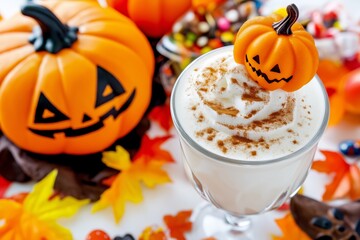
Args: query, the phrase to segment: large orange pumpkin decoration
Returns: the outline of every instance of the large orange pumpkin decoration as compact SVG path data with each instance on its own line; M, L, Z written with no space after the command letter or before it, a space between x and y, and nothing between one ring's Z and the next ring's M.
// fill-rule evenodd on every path
M299 89L313 78L318 67L318 53L313 38L303 27L300 23L296 23L299 15L297 7L293 4L287 7L288 15L283 19L278 15L273 15L266 17L257 17L245 22L238 32L234 48L234 58L237 63L244 64L248 72L252 79L259 83L259 85L269 90L282 89L290 92Z
M45 154L86 154L101 151L132 130L142 117L149 103L151 95L151 82L154 65L152 50L145 37L130 20L113 10L100 7L95 1L44 1L44 5L28 4L21 9L24 16L18 15L0 23L0 119L1 129L7 137L20 147L33 152Z
M172 27L176 20L183 15L186 11L190 9L191 7L192 0L107 0L108 4L116 9L122 13L130 17L137 25L147 36L157 38L162 36L171 30Z

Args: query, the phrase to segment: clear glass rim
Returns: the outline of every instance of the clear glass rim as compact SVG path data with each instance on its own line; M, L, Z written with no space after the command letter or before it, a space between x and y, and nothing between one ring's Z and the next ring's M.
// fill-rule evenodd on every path
M192 62L185 68L176 81L172 90L170 101L171 114L175 127L180 135L187 142L195 149L205 155L213 159L221 162L245 165L260 165L269 164L273 163L280 162L292 159L307 151L314 146L318 142L326 128L328 122L329 116L329 103L326 91L324 86L322 82L316 74L314 77L320 86L321 88L325 107L324 116L323 120L319 128L316 133L309 142L299 149L294 152L282 157L270 159L258 160L241 160L222 156L212 152L206 149L193 140L186 132L181 125L178 120L177 114L175 108L175 99L176 91L178 84L181 80L186 71L193 65L197 62L207 57L207 55L216 51L222 51L226 48L233 48L233 46L225 46L211 51L199 57Z

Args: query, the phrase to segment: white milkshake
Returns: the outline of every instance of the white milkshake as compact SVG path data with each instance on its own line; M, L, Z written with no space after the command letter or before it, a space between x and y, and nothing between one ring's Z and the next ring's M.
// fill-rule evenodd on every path
M282 90L268 91L262 88L249 77L243 65L236 64L233 58L233 47L229 46L213 51L195 60L183 73L179 78L174 88L171 104L174 123L180 134L180 139L185 167L190 178L199 192L216 206L236 215L243 215L254 214L278 207L292 194L298 189L305 179L316 149L317 143L326 125L328 116L327 98L322 85L319 80L315 78L299 90L291 93Z

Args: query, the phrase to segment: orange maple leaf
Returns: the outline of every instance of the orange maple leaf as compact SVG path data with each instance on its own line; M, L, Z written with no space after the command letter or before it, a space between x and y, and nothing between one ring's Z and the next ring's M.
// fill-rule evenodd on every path
M295 240L310 240L310 238L298 227L290 213L289 213L284 216L284 217L280 219L276 219L275 221L282 233L282 236L278 236L272 235L272 239L275 240L290 240L288 239Z
M170 236L178 240L186 240L184 234L192 229L192 224L189 220L190 217L192 213L192 211L181 211L175 216L168 215L164 216L164 221L168 228L170 232Z
M134 161L136 161L142 158L145 162L149 162L154 160L165 163L171 163L175 162L172 156L168 151L161 148L161 145L165 142L170 138L172 137L171 135L167 135L162 137L158 137L151 139L146 135L144 135L142 139L140 148L134 157Z
M168 238L166 236L165 232L160 228L155 229L152 227L147 227L141 234L139 238L139 240L167 240Z
M340 153L329 151L320 151L325 155L325 160L315 161L313 164L312 169L322 173L333 174L334 176L333 180L325 186L325 191L322 197L324 201L348 197L353 200L359 198L360 198L360 170L356 163L352 164L348 164Z
M112 206L116 222L120 220L124 213L125 209L125 205L127 201L135 203L140 203L143 199L141 184L142 181L146 186L151 188L159 184L171 182L171 180L166 172L161 169L164 163L160 161L150 161L146 158L139 158L132 162L131 162L129 153L125 149L120 146L116 146L116 151L103 152L103 162L109 167L121 171L119 174L104 181L104 183L111 186L101 196L100 200L93 205L93 213L109 206Z
M149 115L149 119L158 123L164 130L169 131L173 124L170 111L170 107L169 104L165 103L164 105L154 107L150 113Z

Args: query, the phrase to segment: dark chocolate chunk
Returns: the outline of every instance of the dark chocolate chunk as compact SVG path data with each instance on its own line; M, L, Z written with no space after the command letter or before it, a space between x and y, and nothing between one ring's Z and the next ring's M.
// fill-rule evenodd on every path
M291 212L297 225L312 239L332 239L325 236L332 237L333 240L360 240L360 201L354 201L335 207L329 205L323 202L318 201L302 195L296 195L291 199L290 206Z
M331 229L332 225L331 221L328 219L324 217L316 217L312 219L311 222L313 225L323 229Z
M135 240L135 239L132 235L128 234L126 234L126 235L122 237L118 236L115 237L114 240Z

